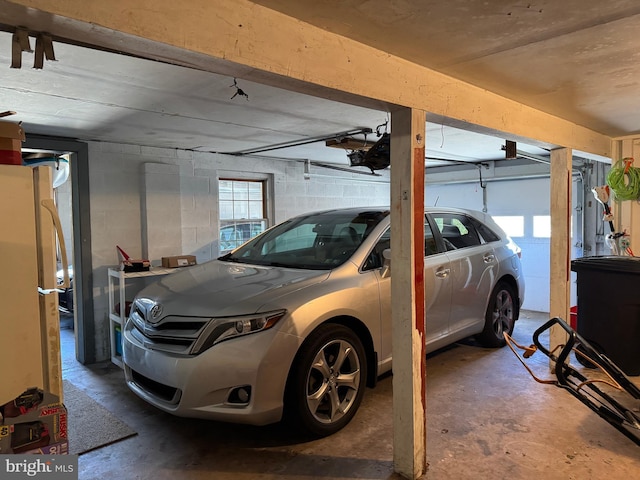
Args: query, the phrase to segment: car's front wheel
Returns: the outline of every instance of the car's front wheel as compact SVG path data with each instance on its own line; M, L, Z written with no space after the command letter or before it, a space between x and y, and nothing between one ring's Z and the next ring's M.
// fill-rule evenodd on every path
M490 297L485 316L485 323L483 331L477 337L478 341L483 345L487 347L501 347L505 345L506 341L503 334L512 335L516 318L517 306L516 307L517 297L512 286L504 281L500 281L495 287Z
M312 333L302 346L293 365L289 380L285 408L285 414L307 433L317 436L324 436L332 434L344 427L354 416L362 400L366 384L367 372L366 354L362 343L352 330L338 324L324 324Z

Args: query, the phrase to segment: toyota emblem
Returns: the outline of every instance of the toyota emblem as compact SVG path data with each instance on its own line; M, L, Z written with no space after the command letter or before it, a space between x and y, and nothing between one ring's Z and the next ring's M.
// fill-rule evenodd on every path
M156 320L161 316L163 308L160 304L156 304L151 308L150 312L151 320Z

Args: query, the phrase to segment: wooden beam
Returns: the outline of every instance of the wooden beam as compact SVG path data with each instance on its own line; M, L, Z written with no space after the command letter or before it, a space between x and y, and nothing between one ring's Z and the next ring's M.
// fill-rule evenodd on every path
M392 111L393 131L391 135L391 162L393 166L391 177L391 271L393 380L394 470L407 478L416 479L426 471L426 364L424 254L424 165L426 116L424 111L401 108Z
M187 9L172 0L107 0L99 3L82 0L0 0L0 23L27 28L132 54L232 76L372 108L389 109L397 105L423 110L448 122L454 119L465 125L473 125L512 140L562 146L609 158L611 138L576 124L358 42L332 33L247 0L191 0Z
M551 225L550 254L550 318L559 317L569 323L570 291L571 230L572 206L571 202L572 194L572 149L556 149L551 151L550 174L550 203ZM566 333L559 325L554 325L550 331L550 351L557 346L566 344L568 338ZM551 362L551 369L555 365Z

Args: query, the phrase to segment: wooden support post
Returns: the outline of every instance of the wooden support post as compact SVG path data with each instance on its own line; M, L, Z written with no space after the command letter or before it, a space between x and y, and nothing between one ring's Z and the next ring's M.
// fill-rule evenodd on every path
M424 191L425 131L426 117L424 111L406 108L392 111L393 131L391 135L391 247L392 257L391 266L393 377L394 470L408 479L415 479L425 473L426 467L426 362L425 329L424 254Z
M640 205L635 201L616 201L615 196L612 191L611 200L611 208L614 215L614 221L616 232L626 232L630 248L634 255L639 255L640 249ZM613 148L612 167L620 160L627 157L634 158L633 168L640 168L640 138L629 137L616 142Z
M550 318L559 317L569 323L570 286L571 232L572 162L572 149L561 148L551 151L550 180L550 205L551 227L550 252ZM550 350L561 344L565 344L568 338L566 333L561 327L554 325L550 331ZM555 365L551 362L551 369Z

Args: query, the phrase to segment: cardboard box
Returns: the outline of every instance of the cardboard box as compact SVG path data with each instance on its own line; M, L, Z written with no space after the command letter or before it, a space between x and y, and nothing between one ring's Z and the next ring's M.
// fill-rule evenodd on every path
M67 426L68 416L66 408L60 401L58 396L34 387L27 390L14 399L0 405L0 454L68 454L68 443Z
M9 122L0 122L0 164L18 165L22 165L22 159L21 152L22 142L25 141L25 133L21 125Z
M25 134L24 130L21 125L13 122L0 121L0 138L7 139L13 139L21 141L25 141Z
M192 255L180 255L178 256L162 257L162 267L167 268L172 268L189 266L196 265L196 257Z

